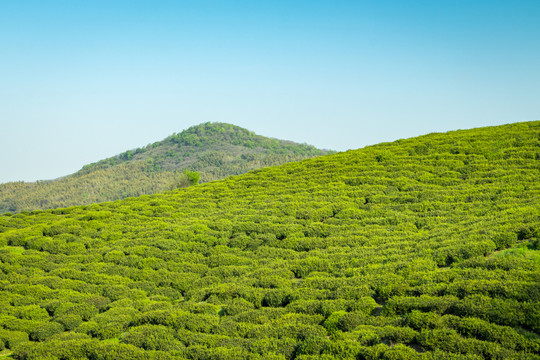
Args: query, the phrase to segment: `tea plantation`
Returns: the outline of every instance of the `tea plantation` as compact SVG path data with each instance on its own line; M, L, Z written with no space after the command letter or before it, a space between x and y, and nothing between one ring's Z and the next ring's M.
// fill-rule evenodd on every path
M0 216L0 350L14 359L217 359L540 359L540 121L422 136L278 166L170 192L85 206Z

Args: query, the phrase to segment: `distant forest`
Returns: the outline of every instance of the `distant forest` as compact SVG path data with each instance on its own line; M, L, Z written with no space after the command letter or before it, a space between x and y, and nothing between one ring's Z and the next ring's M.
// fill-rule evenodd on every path
M221 123L205 123L190 128L178 134L174 134L163 140L134 150L130 150L116 156L85 166L76 173L56 180L40 181L31 183L15 182L0 184L0 213L28 211L88 204L162 192L174 188L185 170L199 172L202 183L244 173L252 170L331 153L330 151L317 149L313 146L259 136L245 129L233 125Z

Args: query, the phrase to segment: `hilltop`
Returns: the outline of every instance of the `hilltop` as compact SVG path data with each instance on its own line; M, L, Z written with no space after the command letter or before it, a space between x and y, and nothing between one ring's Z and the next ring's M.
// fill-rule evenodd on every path
M163 140L85 166L78 172L55 180L32 182L13 182L0 184L0 213L27 211L89 204L166 191L172 189L184 170L199 172L202 183L244 173L258 168L286 163L331 153L326 150L320 150L312 146L261 136L243 128L225 123L205 123L190 128L178 134L174 134Z
M0 347L7 347L16 359L272 359L277 360L352 359L540 359L540 125L540 121L433 134L256 170L242 175L168 192L92 205L0 216Z

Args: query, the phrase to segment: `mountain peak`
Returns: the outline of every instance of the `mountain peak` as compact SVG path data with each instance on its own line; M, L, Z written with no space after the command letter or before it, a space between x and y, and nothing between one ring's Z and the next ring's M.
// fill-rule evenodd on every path
M73 206L120 199L127 197L166 191L177 182L178 178L185 170L199 172L202 183L244 173L256 169L331 153L326 150L320 150L310 145L260 136L251 131L235 125L217 122L206 122L189 128L157 142L135 149L129 150L98 162L86 165L76 173L55 180L33 183L14 183L0 184L0 213Z

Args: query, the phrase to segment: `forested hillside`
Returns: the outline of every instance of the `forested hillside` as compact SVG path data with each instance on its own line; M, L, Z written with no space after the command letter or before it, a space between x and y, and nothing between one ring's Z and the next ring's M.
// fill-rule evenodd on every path
M0 216L0 346L15 359L327 359L540 359L540 121L422 136L258 170L246 174L165 193L93 205Z
M174 134L164 140L85 166L77 173L55 180L32 182L13 182L0 184L0 213L37 210L89 204L166 191L174 187L184 170L199 172L202 183L239 174L263 167L281 164L330 153L326 150L320 150L308 145L264 137L237 126L221 123L205 123L188 129L178 134Z

